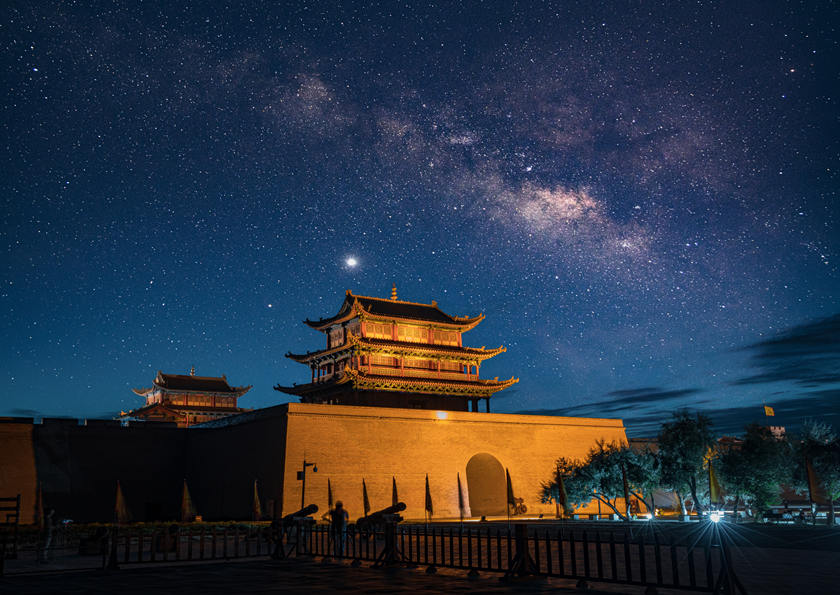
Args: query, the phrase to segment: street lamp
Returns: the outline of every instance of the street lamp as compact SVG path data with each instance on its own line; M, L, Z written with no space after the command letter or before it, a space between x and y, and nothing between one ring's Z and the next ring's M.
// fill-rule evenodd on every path
M312 462L307 462L304 457L302 470L297 472L297 480L302 481L301 498L301 509L305 508L305 494L306 472L307 467L313 466L313 473L318 471L316 463Z

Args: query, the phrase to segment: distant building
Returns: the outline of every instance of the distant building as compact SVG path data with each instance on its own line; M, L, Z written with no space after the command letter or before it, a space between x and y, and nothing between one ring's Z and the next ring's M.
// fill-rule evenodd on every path
M145 398L146 402L141 408L121 413L119 418L133 420L175 422L181 428L245 412L251 410L238 407L237 400L251 389L252 386L230 387L225 376L217 377L196 376L194 367L188 375L164 374L159 370L151 388L132 389L134 393Z
M395 285L390 299L355 295L348 290L344 301L336 316L316 321L306 320L305 324L326 334L326 349L302 354L287 353L288 358L311 367L311 383L291 386L275 386L275 390L299 396L303 403L353 405L478 412L480 400L485 400L485 411L489 413L491 395L519 381L515 378L504 380L480 378L480 366L483 361L505 351L505 347L490 349L463 346L462 335L482 321L485 316L467 317L450 316L439 309L436 302L425 304L398 300Z

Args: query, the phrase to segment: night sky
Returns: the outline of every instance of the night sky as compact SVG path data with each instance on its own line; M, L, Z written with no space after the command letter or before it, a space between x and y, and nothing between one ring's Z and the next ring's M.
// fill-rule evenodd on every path
M487 315L465 338L466 345L509 348L482 366L482 376L522 380L493 399L494 410L624 418L630 435L649 435L680 406L710 413L719 432L735 432L747 421L764 421L762 402L777 408L772 422L794 429L808 416L840 424L840 246L837 6L827 2L525 2L360 4L320 2L243 4L227 10L208 2L182 8L175 3L9 2L0 7L4 91L0 151L2 286L0 293L0 415L106 417L143 404L129 389L150 386L156 371L227 376L232 385L255 385L239 404L257 408L288 401L273 385L309 382L309 371L283 354L323 348L324 337L300 321L336 314L346 291L386 298L395 282L401 299L437 303L451 315Z

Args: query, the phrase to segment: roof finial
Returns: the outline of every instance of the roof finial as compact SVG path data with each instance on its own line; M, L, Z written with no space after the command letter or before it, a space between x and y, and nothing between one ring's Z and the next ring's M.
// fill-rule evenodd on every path
M397 296L397 290L395 282L392 286L391 295L391 300L395 301L398 299Z
M190 376L195 376L195 368L193 365L190 370Z

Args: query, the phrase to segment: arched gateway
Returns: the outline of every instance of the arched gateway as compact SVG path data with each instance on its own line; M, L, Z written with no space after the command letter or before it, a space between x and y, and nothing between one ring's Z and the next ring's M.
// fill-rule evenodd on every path
M466 465L466 472L470 507L472 516L481 516L502 515L506 514L506 484L504 467L494 456L488 453L480 453L473 456Z

